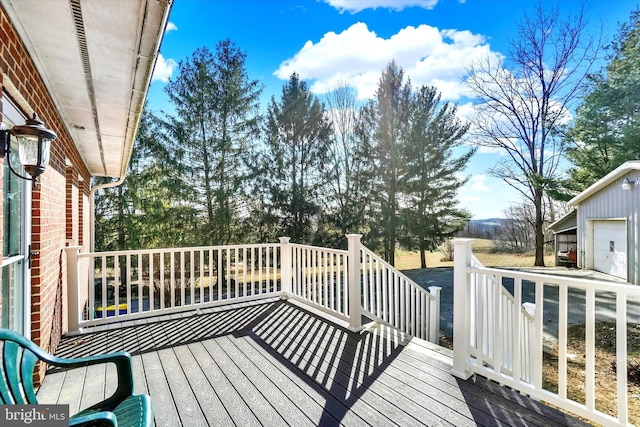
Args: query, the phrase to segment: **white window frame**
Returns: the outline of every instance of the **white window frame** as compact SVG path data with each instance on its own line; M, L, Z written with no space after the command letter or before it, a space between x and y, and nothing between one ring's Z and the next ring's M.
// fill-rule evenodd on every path
M22 267L22 330L18 331L28 338L31 338L31 277L29 257L29 253L31 246L32 216L31 208L32 204L32 192L31 181L20 179L22 194L21 209L22 211L20 229L21 228L21 253L18 255L2 259L2 269L9 265L23 260ZM9 127L23 124L26 118L4 93L2 95L2 121ZM10 173L7 168L5 173Z

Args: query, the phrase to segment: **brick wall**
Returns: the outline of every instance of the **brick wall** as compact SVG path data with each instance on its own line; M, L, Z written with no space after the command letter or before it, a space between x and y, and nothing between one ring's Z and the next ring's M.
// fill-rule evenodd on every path
M66 328L66 262L63 249L66 245L89 241L88 227L81 227L80 223L89 212L87 184L90 180L90 176L44 84L26 50L1 5L0 8L0 75L4 89L10 92L0 94L21 100L15 103L22 108L25 116L30 116L32 111L36 111L47 127L55 131L59 137L52 143L50 164L40 179L40 185L33 191L32 212L32 250L39 253L33 257L31 279L32 340L48 351L53 352ZM67 187L68 173L72 174L71 189ZM70 173L67 169L69 164L74 167Z

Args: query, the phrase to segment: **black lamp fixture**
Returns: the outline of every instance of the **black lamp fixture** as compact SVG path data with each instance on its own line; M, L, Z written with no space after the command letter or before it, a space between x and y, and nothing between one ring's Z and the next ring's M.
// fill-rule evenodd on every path
M50 154L50 147L51 143L57 136L53 131L45 127L43 123L34 111L32 119L27 119L25 125L18 126L14 126L10 129L0 123L0 157L7 159L11 172L20 178L27 180L32 180L34 187L38 178L44 171L49 162ZM29 177L19 174L11 164L11 154L10 136L12 135L17 139L20 161Z

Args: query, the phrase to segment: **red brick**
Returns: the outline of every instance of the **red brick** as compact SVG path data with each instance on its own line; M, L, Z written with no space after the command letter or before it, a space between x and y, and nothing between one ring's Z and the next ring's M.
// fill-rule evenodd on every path
M4 72L32 109L36 111L45 124L57 133L58 138L52 146L50 164L42 178L40 188L33 191L32 202L32 250L41 253L33 260L31 286L32 339L44 348L54 350L67 325L54 325L54 312L60 282L62 295L66 295L66 267L60 254L70 236L74 241L89 242L89 228L82 226L84 212L88 211L88 189L85 184L90 181L90 177L60 115L57 111L39 74L1 5L0 7L0 81ZM64 156L73 159L74 168L68 181ZM36 372L36 378L40 379L44 373L42 366ZM62 313L66 312L66 304L63 299ZM83 177L84 183L77 182L79 177ZM0 178L0 191L2 191L2 182ZM27 116L29 111L23 111ZM2 215L0 207L0 220Z

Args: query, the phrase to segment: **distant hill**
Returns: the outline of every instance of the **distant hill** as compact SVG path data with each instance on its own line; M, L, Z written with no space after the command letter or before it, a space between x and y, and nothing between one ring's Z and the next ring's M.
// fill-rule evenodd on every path
M490 218L488 219L473 219L469 221L463 233L465 237L492 238L503 224L505 220L504 218Z

